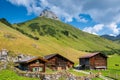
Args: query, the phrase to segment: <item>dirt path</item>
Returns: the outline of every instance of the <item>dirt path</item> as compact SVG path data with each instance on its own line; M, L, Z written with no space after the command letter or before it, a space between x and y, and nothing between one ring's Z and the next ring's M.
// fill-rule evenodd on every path
M74 71L86 74L87 74L87 75L91 73L86 71L80 70L78 70L74 69ZM115 80L101 75L98 77L104 80Z

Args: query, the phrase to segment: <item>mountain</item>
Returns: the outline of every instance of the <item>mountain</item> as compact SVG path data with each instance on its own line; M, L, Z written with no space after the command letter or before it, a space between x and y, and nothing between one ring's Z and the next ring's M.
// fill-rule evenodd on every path
M90 34L82 31L70 25L64 23L60 21L44 17L40 17L36 18L32 20L27 21L22 23L12 25L15 27L13 28L15 28L24 34L36 40L40 43L45 42L43 43L51 45L51 47L55 46L50 44L53 43L60 45L58 46L64 46L72 48L77 50L84 51L92 51L105 50L109 50L108 46L109 47L114 48L119 48L119 45L118 45L113 42L108 40L95 35Z
M8 26L12 27L12 26L5 18L1 18L0 21L2 23L3 23Z
M114 41L116 37L114 36L107 35L103 35L100 37L106 38L106 39Z
M116 40L120 40L120 33L116 38Z
M76 62L79 60L77 59L78 57L79 56L85 53L86 52L79 51L73 48L62 45L60 45L57 43L56 42L57 40L53 38L47 37L41 37L39 41L29 37L17 30L13 27L12 26L8 26L8 22L11 25L9 22L4 19L0 19L0 50L3 49L7 49L10 53L10 55L22 54L33 55L39 56L43 56L53 53L58 53L62 54L62 55L67 57ZM49 41L49 39L53 39L54 41L55 42Z
M42 56L53 53L59 53L67 57L76 62L78 62L78 60L77 58L86 52L93 51L110 51L114 49L120 49L120 45L117 44L109 40L102 38L98 36L87 33L80 30L72 26L55 19L47 18L43 16L44 17L38 17L28 21L16 24L11 25L9 22L4 19L3 18L1 22L0 20L0 49L5 48L9 50L13 53L25 53L31 55L37 55Z
M44 17L42 16L49 18L56 20L60 20L59 19L55 13L47 9L46 9L41 12L40 17Z
M104 35L100 36L109 40L116 41L120 41L120 34L116 36Z

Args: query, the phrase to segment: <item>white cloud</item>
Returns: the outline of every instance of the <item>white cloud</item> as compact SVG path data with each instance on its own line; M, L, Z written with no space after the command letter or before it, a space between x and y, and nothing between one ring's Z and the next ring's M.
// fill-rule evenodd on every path
M92 27L85 27L83 30L83 31L97 35L97 31L98 32L103 29L104 25L102 24L98 24Z
M15 5L19 6L23 6L26 7L27 11L28 11L28 15L29 14L35 13L33 14L39 15L41 11L47 7L51 9L50 10L54 11L58 16L58 17L66 19L65 20L65 22L69 22L73 21L73 18L80 22L88 22L86 21L88 20L83 17L78 16L81 14L86 14L90 15L93 20L98 23L105 24L103 25L108 26L108 28L112 30L112 33L110 33L115 35L119 33L119 29L117 25L116 24L120 23L120 4L119 6L120 0L74 0L76 1L72 0L6 0L8 1Z
M39 15L41 11L47 7L51 9L50 10L54 11L60 18L64 18L65 20L65 22L69 22L73 21L73 18L77 19L77 21L83 22L87 22L87 21L83 16L82 18L79 16L81 9L82 8L77 6L79 5L79 0L76 0L78 3L77 2L78 5L74 5L76 4L76 2L75 2L71 0L58 0L60 1L56 0L6 0L8 1L15 5L19 6L23 6L26 7L26 8L28 12L28 14L32 14L33 13L37 15Z
M112 36L116 36L117 35L111 34L108 35Z
M108 35L115 36L120 34L120 28L118 28L117 24L113 22L113 23L110 24L106 26L102 24L98 24L92 27L86 27L82 30L89 33L96 34L97 36L97 33L104 29L107 29L103 31L105 31L110 30L111 32L112 33ZM108 34L107 32L106 34Z
M108 26L111 31L112 31L113 35L117 35L120 34L120 28L118 28L117 24L113 22L114 23L109 24Z
M20 6L25 6L27 9L29 14L32 13L38 14L46 7L48 7L53 11L60 17L64 17L66 20L67 21L72 21L74 17L75 18L79 21L81 21L85 22L87 21L83 18L79 17L79 14L84 13L88 14L97 22L99 22L104 24L108 23L106 24L113 22L113 21L117 23L120 22L120 4L119 6L120 0L75 0L77 1L71 0L58 0L60 1L56 0L6 0L12 3L13 4Z
M26 7L27 10L29 15L33 13L37 15L41 14L40 13L43 9L42 8L44 7L45 3L44 2L46 1L42 0L41 0L41 4L39 0L6 0L8 1L15 5L19 6L23 6ZM41 5L42 5L42 7L38 6ZM38 3L38 1L39 1L39 2ZM42 3L42 1L43 1L43 2ZM46 2L46 4L47 4L47 3Z

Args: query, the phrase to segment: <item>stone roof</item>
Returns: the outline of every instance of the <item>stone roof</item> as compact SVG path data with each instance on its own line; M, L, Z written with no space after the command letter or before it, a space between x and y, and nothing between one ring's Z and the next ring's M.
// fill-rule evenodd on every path
M38 59L42 60L43 62L47 62L47 60L46 60L41 57L27 57L23 59L16 62L17 63L28 63Z

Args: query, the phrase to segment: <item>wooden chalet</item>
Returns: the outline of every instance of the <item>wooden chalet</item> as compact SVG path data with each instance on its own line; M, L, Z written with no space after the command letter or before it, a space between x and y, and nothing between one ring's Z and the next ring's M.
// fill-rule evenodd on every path
M81 69L107 69L107 56L99 52L95 52L97 53L93 53L87 54L79 58L79 64L81 65Z
M18 68L24 71L38 72L45 72L45 66L46 60L42 59L44 58L38 57L31 57L23 59L17 61L16 63L18 63Z
M74 66L74 62L73 62L70 60L59 54L51 54L43 57L49 61L46 63L47 66L53 70L65 70L69 68L72 68Z

